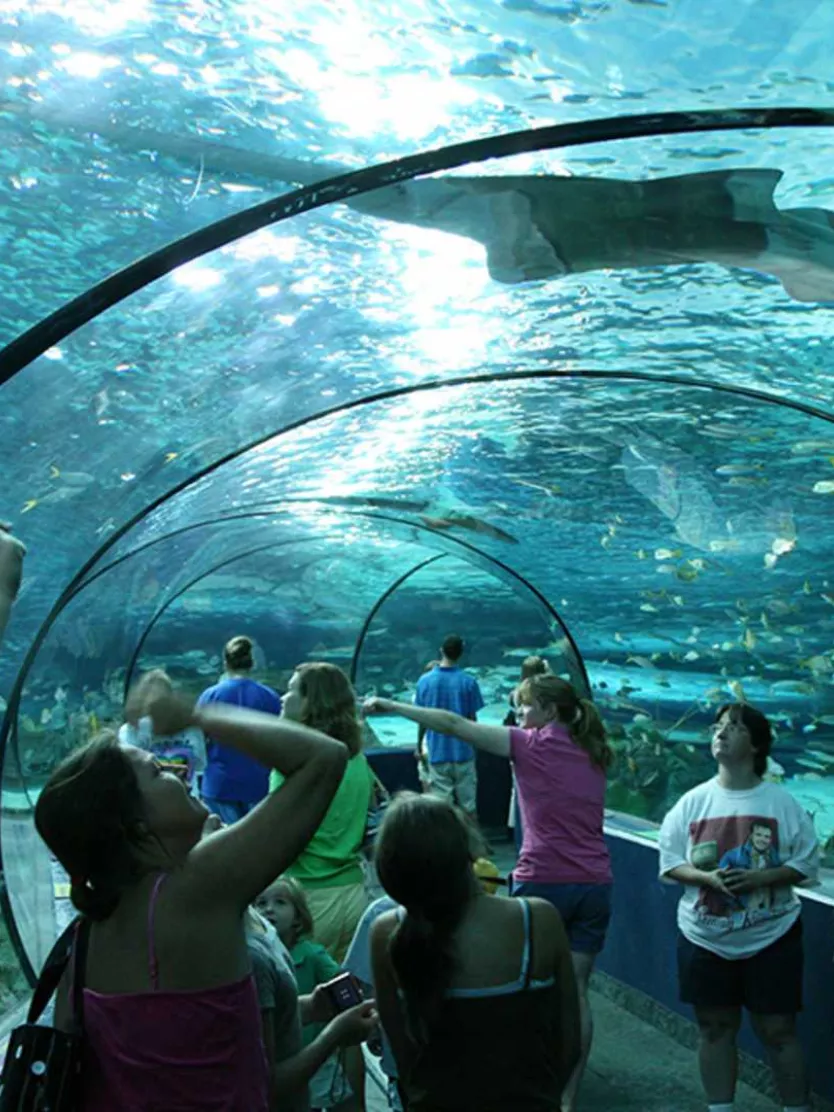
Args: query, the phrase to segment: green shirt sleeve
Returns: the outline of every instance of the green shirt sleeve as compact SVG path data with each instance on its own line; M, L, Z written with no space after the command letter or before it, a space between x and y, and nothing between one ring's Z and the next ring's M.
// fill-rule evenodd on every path
M315 966L316 984L321 984L334 978L342 972L342 968L332 957L325 948L321 946L317 946L315 957Z

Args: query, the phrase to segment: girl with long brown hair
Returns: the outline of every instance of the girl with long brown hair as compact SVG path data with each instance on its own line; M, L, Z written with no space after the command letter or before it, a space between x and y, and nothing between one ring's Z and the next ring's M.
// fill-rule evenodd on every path
M286 871L304 887L315 925L315 937L338 961L342 960L367 903L361 852L374 785L373 773L361 749L361 727L358 719L355 695L347 676L335 665L325 662L309 662L298 666L292 676L283 700L282 715L344 743L348 750L349 758L339 789L320 825L302 852ZM271 791L283 783L280 772L273 771L270 780Z
M582 1057L563 1095L562 1112L574 1112L578 1088L590 1048L593 1031L587 989L596 954L602 949L610 915L612 876L603 830L606 771L614 759L602 721L593 703L582 697L562 678L548 673L529 676L518 687L516 697L520 727L491 726L475 722L453 713L375 698L366 701L365 712L398 714L430 729L455 736L478 748L512 760L523 827L523 843L513 875L513 896L545 898L559 910L567 930L580 996L582 1023Z

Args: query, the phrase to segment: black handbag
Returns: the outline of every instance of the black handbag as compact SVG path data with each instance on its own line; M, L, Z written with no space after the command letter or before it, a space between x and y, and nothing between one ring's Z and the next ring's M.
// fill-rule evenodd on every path
M0 1112L75 1112L79 1108L82 1052L83 980L90 923L77 918L60 936L47 957L33 994L26 1023L16 1028L11 1035L0 1081ZM72 1010L74 1034L36 1024L58 986L71 959L73 959L73 977Z

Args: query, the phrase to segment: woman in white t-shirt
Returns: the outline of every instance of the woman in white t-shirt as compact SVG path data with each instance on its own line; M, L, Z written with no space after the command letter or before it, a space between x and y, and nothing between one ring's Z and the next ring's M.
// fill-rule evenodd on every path
M202 731L195 727L189 727L169 737L157 736L154 732L150 717L142 717L135 721L126 721L118 730L118 740L122 745L140 748L154 754L164 769L176 773L185 783L192 795L199 797L199 776L205 770L207 761L205 739ZM145 674L143 680L153 697L167 697L173 693L173 685L165 670L157 669Z
M804 1058L796 1032L796 1016L802 1006L803 951L800 901L792 886L815 880L818 868L818 842L810 817L784 787L762 780L773 739L767 717L745 704L720 707L713 727L712 752L718 764L718 776L687 792L667 815L660 831L660 876L687 886L678 906L678 965L681 1000L694 1006L700 1032L699 1065L710 1112L732 1112L737 1072L736 1038L744 1008L748 1009L755 1033L768 1050L778 1090L787 1112L806 1112L810 1109Z

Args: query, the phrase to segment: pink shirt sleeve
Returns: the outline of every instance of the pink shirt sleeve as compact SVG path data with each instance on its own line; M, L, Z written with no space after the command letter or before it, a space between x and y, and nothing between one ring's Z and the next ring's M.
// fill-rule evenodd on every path
M523 760L534 730L526 730L519 727L509 727L510 743L510 759L514 764Z

